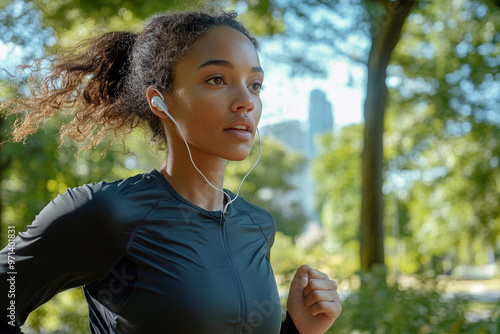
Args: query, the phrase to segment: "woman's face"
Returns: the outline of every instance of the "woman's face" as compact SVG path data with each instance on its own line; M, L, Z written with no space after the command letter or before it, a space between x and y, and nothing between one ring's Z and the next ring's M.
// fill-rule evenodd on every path
M194 155L199 158L203 155L214 156L229 160L242 160L248 156L262 111L262 104L260 94L264 77L256 49L250 40L240 32L228 27L217 27L210 30L193 44L191 50L174 68L174 82L172 92L165 95L168 109L181 128ZM168 131L175 130L176 135L180 137L178 130L171 123Z

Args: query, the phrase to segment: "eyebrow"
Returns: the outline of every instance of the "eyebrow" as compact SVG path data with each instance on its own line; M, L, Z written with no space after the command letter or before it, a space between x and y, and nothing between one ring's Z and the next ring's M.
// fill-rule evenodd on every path
M199 69L200 69L207 66L216 65L226 67L232 69L234 69L234 65L230 62L226 60L220 59L212 59L214 60L209 60L201 64L198 68ZM254 72L258 72L264 74L264 70L259 66L254 66L256 67L252 67L251 71Z

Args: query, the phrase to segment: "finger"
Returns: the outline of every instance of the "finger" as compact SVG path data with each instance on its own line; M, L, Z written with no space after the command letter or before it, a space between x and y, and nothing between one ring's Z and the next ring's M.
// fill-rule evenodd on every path
M311 279L311 278L322 279L328 280L329 278L327 274L313 268L309 267L308 272L308 278Z
M342 306L341 306L340 302L336 301L337 302L329 302L323 301L315 304L309 308L309 311L312 316L317 316L322 314L329 318L333 320L336 320L339 316L342 310Z
M318 290L316 289L323 290L336 290L337 288L337 284L335 281L322 279L309 279L309 284L307 288L307 289L314 290Z
M331 280L317 279L309 279L309 283L307 287L303 289L303 295L306 296L312 292L312 291L319 290L326 290L337 291L337 286L336 282Z
M323 290L314 290L304 298L304 306L308 308L309 308L316 304L320 302L335 302L339 300L339 296L338 295L335 291Z
M329 279L327 274L323 273L322 272L312 268L309 265L305 264L303 265L302 265L298 268L293 280L292 283L298 284L300 287L304 288L308 285L310 278L323 279Z

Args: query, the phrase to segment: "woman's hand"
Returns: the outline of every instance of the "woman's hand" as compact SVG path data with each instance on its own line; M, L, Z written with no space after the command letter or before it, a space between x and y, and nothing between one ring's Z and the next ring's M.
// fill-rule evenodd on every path
M287 304L288 311L296 327L301 334L321 334L328 330L340 314L342 309L337 291L337 286L336 282L330 280L326 274L314 269L307 265L302 265L298 269L291 283Z

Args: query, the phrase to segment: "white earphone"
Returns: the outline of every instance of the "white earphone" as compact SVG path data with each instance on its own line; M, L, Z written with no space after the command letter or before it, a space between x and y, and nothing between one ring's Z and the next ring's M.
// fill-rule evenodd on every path
M227 202L222 212L226 214L228 206L238 198L241 186L246 178L254 168L260 159L262 151L262 143L260 137L260 133L257 127L257 132L259 139L259 145L260 149L258 157L254 164L241 181L237 190L236 196L232 199L224 190L217 187L212 184L198 168L194 162L192 156L189 146L183 132L177 122L169 112L167 107L164 102L164 98L162 94L158 89L151 88L156 91L159 95L154 96L151 100L151 105L156 108L158 108L164 112L173 122L179 131L186 145L191 162L196 170L199 172L204 179L210 186L218 191L222 192L227 198Z
M157 90L158 89L152 88L155 92L156 91L159 95L154 96L151 100L151 103L153 107L161 109L169 118L175 122L175 121L172 116L168 111L168 109L165 103L164 104L164 99L163 95Z

